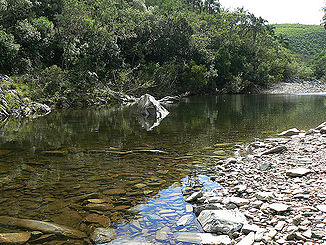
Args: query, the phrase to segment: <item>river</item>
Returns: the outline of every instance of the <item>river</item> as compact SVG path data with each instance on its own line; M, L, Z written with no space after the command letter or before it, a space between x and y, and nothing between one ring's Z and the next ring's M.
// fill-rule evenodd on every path
M257 138L275 137L276 133L289 128L308 129L326 121L326 97L321 95L223 95L211 97L197 97L185 98L178 104L167 107L170 113L154 130L148 131L142 127L135 111L127 107L105 107L56 111L44 117L29 121L16 119L0 124L0 184L1 188L0 209L1 215L47 221L68 226L88 233L95 227L112 227L116 230L117 238L113 243L120 244L124 241L141 242L151 244L187 244L178 241L176 233L202 230L196 221L184 226L177 226L177 222L184 214L192 214L182 196L181 190L199 180L207 188L222 188L209 180L209 176L214 174L216 162L234 155L234 145L243 145ZM84 244L84 241L54 236L39 242L45 244L65 244L69 239L69 244ZM21 231L17 228L0 226L0 233Z

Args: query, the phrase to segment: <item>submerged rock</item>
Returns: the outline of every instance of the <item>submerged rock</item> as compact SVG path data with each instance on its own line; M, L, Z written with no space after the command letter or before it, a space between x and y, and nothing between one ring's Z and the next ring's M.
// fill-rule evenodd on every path
M0 233L0 243L3 244L25 244L31 237L31 233L29 232L22 232L18 233Z
M116 231L112 228L96 228L92 234L91 236L91 240L96 244L100 244L107 243L115 239L116 237Z
M53 223L35 220L26 219L22 219L5 216L0 216L0 224L9 226L13 226L20 227L32 230L36 230L41 231L47 233L51 233L69 237L74 238L85 238L86 234L85 233L66 226Z

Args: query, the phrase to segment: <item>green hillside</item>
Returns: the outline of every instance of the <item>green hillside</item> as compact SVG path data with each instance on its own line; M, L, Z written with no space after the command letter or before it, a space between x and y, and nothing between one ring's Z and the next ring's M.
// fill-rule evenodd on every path
M289 48L293 50L298 53L306 55L314 55L320 53L326 46L326 32L322 26L316 25L289 24L277 24L275 31L276 35L279 36L283 35L288 40L289 44Z

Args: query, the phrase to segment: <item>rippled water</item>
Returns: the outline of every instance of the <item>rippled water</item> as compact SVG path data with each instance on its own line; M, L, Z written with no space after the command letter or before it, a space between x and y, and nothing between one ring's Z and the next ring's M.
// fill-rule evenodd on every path
M147 131L142 128L134 110L128 107L106 108L108 107L53 112L48 116L31 121L11 120L0 124L0 184L1 188L0 209L1 215L54 222L87 232L98 226L110 226L116 228L119 243L127 239L157 244L162 243L178 244L173 234L180 231L202 231L196 221L180 228L175 224L182 215L187 214L181 191L189 176L200 175L200 179L209 188L212 184L206 176L214 173L214 162L233 154L233 146L259 138L274 136L276 132L293 127L308 129L326 120L326 97L321 95L233 95L225 95L215 97L197 97L184 99L180 104L169 107L170 114L153 131ZM167 226L168 240L160 240L159 231ZM58 244L59 240L66 242L65 238L53 237L43 244ZM1 226L0 232L9 232L21 230L17 228ZM94 220L92 213L108 218L103 221ZM169 154L154 154L145 150L160 150ZM80 244L84 241L70 240L70 244Z

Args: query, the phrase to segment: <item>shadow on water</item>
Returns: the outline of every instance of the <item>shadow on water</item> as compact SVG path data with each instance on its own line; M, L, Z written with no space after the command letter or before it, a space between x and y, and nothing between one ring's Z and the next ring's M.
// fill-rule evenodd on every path
M186 98L179 105L168 108L170 113L159 126L148 132L141 127L134 111L127 107L99 108L54 112L44 117L31 121L22 121L15 119L2 124L0 130L0 184L1 190L0 207L2 215L40 220L47 220L88 232L94 227L100 226L104 227L115 226L120 240L126 236L159 242L155 234L164 226L170 227L169 240L175 232L184 229L190 231L200 231L200 227L194 223L185 227L176 227L177 220L185 211L185 204L180 191L186 177L195 170L204 177L214 173L215 162L233 154L233 145L248 142L256 138L270 137L283 130L293 127L308 129L326 120L326 97L313 95L284 95L225 95L214 97L200 97ZM0 232L11 232L19 229L1 226ZM147 150L159 150L166 154L155 154ZM131 212L135 206L140 208L138 213Z

